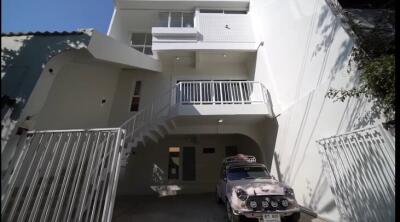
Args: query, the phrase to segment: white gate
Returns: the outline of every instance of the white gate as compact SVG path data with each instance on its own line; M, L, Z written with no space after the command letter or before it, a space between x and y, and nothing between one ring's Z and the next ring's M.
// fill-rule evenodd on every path
M335 201L344 220L349 221L394 221L395 208L395 153L394 140L381 125L371 127L323 139L316 141L322 146L321 151L324 163L329 176L331 188L334 193L336 199Z
M119 128L109 129L71 130L30 131L20 147L13 147L20 150L15 156L13 166L2 181L1 212L1 221L105 221L111 221L112 212L113 208L119 171L119 165L121 157L121 149L124 136L124 131Z

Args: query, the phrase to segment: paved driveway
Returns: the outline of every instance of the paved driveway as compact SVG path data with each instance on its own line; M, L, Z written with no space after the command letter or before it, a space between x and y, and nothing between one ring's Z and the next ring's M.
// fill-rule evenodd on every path
M117 197L115 204L112 222L131 222L135 221L158 222L223 222L227 221L224 206L215 202L214 194L193 194L191 195L183 195L163 197L149 196L131 196ZM314 222L319 221L306 214L302 214L301 218L301 222Z

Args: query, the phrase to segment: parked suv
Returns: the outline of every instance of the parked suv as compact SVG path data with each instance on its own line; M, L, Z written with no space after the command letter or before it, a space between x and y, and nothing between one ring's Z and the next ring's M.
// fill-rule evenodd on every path
M220 176L216 189L217 201L225 203L228 217L228 221L233 222L240 221L242 217L255 218L263 222L272 222L287 221L298 221L300 217L300 209L295 199L295 196L292 188L278 181L270 175L264 164L256 163L256 157L239 154L240 155L228 157L223 160Z

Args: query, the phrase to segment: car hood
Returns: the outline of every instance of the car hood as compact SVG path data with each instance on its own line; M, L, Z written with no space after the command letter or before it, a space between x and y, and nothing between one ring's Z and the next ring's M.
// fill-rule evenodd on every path
M248 179L250 180L242 179L244 180L239 180L229 181L228 186L231 191L233 188L238 189L238 188L242 189L248 193L246 194L253 195L285 195L285 189L286 185L276 180L272 179Z

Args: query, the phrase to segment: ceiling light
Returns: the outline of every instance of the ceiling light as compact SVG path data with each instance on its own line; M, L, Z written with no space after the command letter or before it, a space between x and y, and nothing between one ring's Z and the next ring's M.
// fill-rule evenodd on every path
M219 118L218 123L222 123L223 121L224 120L220 119Z
M176 60L179 61L181 59L178 57L176 57Z
M223 54L223 57L226 58L228 56L225 54Z

